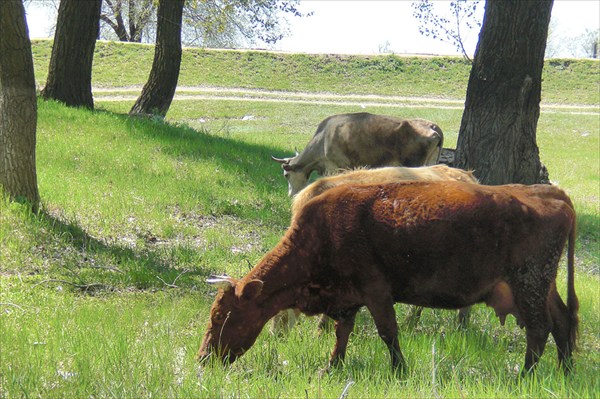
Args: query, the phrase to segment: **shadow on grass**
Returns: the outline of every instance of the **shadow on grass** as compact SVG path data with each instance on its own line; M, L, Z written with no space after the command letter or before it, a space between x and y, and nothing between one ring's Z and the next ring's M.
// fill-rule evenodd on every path
M282 156L284 152L281 148L249 143L234 139L211 135L204 131L195 129L184 124L173 124L158 118L132 117L108 111L95 111L106 113L120 118L129 131L138 130L148 139L153 140L162 145L161 152L175 158L183 157L193 161L216 160L228 170L242 176L242 180L260 190L277 190L285 194L287 190L287 185L282 175L280 165L271 160L271 155Z
M277 154L279 149L211 135L184 125L170 124L161 119L145 118L131 118L127 115L101 110L91 112L70 109L58 104L44 102L40 108L45 118L59 120L58 125L53 125L52 129L60 129L66 120L69 126L73 119L82 125L110 123L103 118L116 119L119 131L148 149L159 151L164 157L173 159L175 167L182 161L190 164L190 168L205 161L213 163L228 176L222 181L226 186L224 192L230 193L236 190L235 185L249 186L256 192L240 205L230 198L219 199L219 192L211 189L195 190L202 185L203 181L184 181L175 185L184 184L184 190L194 191L185 199L193 206L198 196L204 196L205 210L218 216L231 214L246 219L268 220L270 224L285 226L289 223L288 208L281 206L287 203L286 185L279 166L270 159L271 154ZM210 269L188 265L189 270L184 270L181 264L190 265L198 256L198 248L186 247L186 242L164 245L163 239L152 243L152 237L141 237L132 232L133 240L124 241L104 236L93 237L77 220L43 209L39 218L33 218L31 229L40 231L42 236L37 239L37 247L50 247L50 260L51 276L65 276L77 289L88 290L90 282L98 286L131 287L138 289L196 285L198 275L208 274ZM161 183L148 169L124 165L132 170L123 169L121 175L128 174L124 184L144 182ZM112 181L98 181L95 187L104 188L113 185ZM46 262L48 255L42 252L41 257ZM212 179L213 175L208 174L202 179ZM69 171L75 175L83 172ZM176 205L177 197L171 201ZM115 187L122 190L127 187ZM149 166L153 160L148 159ZM63 190L68 194L68 188Z
M42 283L66 283L81 292L90 294L99 291L117 291L123 289L137 289L141 290L163 288L189 288L196 284L193 276L207 277L201 269L193 270L179 269L169 266L167 261L155 251L144 248L137 250L117 243L111 244L92 236L75 222L65 220L42 209L37 218L32 216L29 222L38 224L34 228L47 227L50 233L39 238L45 242L37 243L46 247L47 255L52 257L52 262L57 268L56 273L52 272L52 276L62 276L43 281Z

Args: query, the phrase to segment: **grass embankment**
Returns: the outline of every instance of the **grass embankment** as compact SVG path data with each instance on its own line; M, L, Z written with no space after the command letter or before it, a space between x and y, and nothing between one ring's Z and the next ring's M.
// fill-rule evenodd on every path
M566 379L556 367L556 348L550 339L536 376L523 381L516 380L525 352L525 336L511 318L503 328L488 308L477 306L468 330L458 331L454 311L426 311L416 328L401 325L400 342L410 368L400 379L389 371L389 357L367 313L360 313L345 365L329 374L319 374L333 346L333 334L317 335L315 320L305 318L287 337L276 337L264 332L251 350L230 368L215 364L199 370L194 358L204 331L213 292L203 281L208 274L225 272L239 277L278 241L289 221L287 190L278 166L269 159L270 154L288 155L294 147L303 148L319 121L330 114L359 110L358 106L323 105L206 100L174 102L167 121L128 119L125 114L133 102L97 102L95 112L67 108L52 102L40 102L38 130L38 176L44 211L37 218L17 204L0 201L0 348L0 395L4 397L277 397L339 397L350 380L349 397L594 397L600 394L600 320L598 171L599 116L543 112L538 127L541 156L555 181L574 198L579 222L576 287L581 303L581 334L575 374ZM249 53L186 50L180 84L346 93L389 94L402 79L412 80L414 93L460 93L466 86L466 74L448 73L436 89L418 86L432 74L405 76L396 69L370 78L361 68L350 68L343 58L326 69L314 69L319 57L253 53L254 60L267 59L270 67L248 61ZM107 87L143 84L153 55L148 47L98 43L93 84ZM598 104L598 93L588 81L599 63L569 60L571 68L584 68L586 72L569 73L557 80L573 79L582 89L577 98L558 87L547 96L579 103ZM385 113L436 120L445 130L450 146L456 141L462 111L430 108L385 108ZM45 43L34 45L38 82L47 66ZM561 269L557 283L564 299L566 279ZM405 61L435 65L440 59L410 59ZM221 72L221 81L206 76L209 69ZM407 307L397 305L398 319L403 320ZM288 66L296 59L312 60L294 68ZM340 69L344 68L349 79L341 79Z

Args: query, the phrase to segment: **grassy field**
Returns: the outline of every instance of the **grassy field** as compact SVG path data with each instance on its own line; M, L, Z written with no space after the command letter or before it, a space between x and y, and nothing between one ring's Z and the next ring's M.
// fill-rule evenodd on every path
M359 106L326 105L226 100L175 100L165 120L130 120L126 115L133 101L102 101L98 95L94 112L67 108L54 102L39 102L37 162L43 213L34 217L21 205L0 200L0 397L340 397L345 388L349 398L380 397L600 397L599 166L599 114L541 113L537 143L552 180L565 189L574 200L578 214L578 231L576 288L581 304L581 326L575 373L565 378L557 368L555 344L550 340L536 375L523 381L517 378L525 353L525 336L511 317L503 328L490 309L477 305L467 330L458 329L455 312L427 310L415 328L402 323L408 308L396 305L401 328L400 342L410 369L399 378L389 371L389 356L366 311L359 313L345 365L329 373L321 373L334 344L333 334L318 335L315 319L306 318L284 338L263 332L252 349L231 367L212 364L200 369L195 359L214 293L203 281L213 272L241 276L279 241L290 220L286 181L269 155L286 156L304 147L320 120L333 113L359 111ZM180 84L346 94L413 95L463 97L469 68L459 58L345 57L200 50L185 50ZM598 105L598 61L551 60L546 63L543 102ZM150 46L98 43L93 80L94 87L125 87L143 84L153 56ZM453 109L389 107L368 111L435 120L444 129L449 147L456 142L462 111ZM48 42L34 42L36 79L43 86L50 50ZM563 264L557 280L564 299L566 281Z

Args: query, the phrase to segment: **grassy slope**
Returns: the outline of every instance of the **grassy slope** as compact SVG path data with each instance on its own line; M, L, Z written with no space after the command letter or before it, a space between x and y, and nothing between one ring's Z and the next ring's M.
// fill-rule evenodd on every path
M598 275L598 131L598 116L542 114L539 126L539 148L552 177L575 198L579 222L577 291L581 302L581 335L576 374L566 380L556 369L554 344L549 344L536 377L519 384L515 372L522 363L525 338L512 319L502 328L487 308L477 307L471 327L465 332L455 331L454 312L428 311L417 328L402 327L401 342L411 370L400 380L388 372L389 358L367 315L362 313L351 341L346 367L325 376L318 375L334 342L332 335L316 336L315 321L307 319L285 339L263 334L253 349L230 369L214 365L198 372L194 359L212 297L202 280L213 271L241 275L278 241L289 220L288 200L278 166L267 159L272 152L282 156L296 146L302 149L318 121L332 113L349 111L348 107L220 101L183 101L174 103L168 116L171 122L184 121L184 125L132 120L122 115L132 103L98 103L98 113L71 109L51 102L40 102L38 137L38 175L45 212L37 218L26 213L21 206L0 201L0 312L1 333L0 392L2 396L105 396L122 397L157 396L282 396L338 397L350 379L356 383L348 390L353 397L510 396L598 397L600 362L600 307ZM350 61L315 66L314 57L193 50L186 53L181 85L203 84L308 91L356 92L386 94L392 86L406 90L396 72L370 77L363 69L349 68ZM99 44L93 83L105 86L142 84L153 54L147 47ZM583 68L581 82L576 74L556 78L583 87L577 98L569 90L546 93L560 101L597 103L597 79L587 61L568 61L571 68ZM460 111L404 108L385 110L397 115L432 118L443 126L452 144L460 123ZM445 74L446 84L430 87L413 84L410 90L431 95L463 92L467 74ZM43 73L47 44L34 45L38 82ZM403 77L423 82L440 60L409 60L430 66L426 78ZM561 271L558 286L563 293L566 279ZM255 115L255 121L240 121L245 114ZM288 77L267 80L271 73ZM257 64L248 61L249 57L264 60ZM399 320L406 308L398 305ZM342 57L363 62L365 57ZM275 60L288 63L283 69Z
M328 92L344 94L372 94L406 96L427 96L463 99L471 65L458 57L409 57L393 55L362 56L356 55L319 55L274 53L258 51L229 51L194 49L185 49L183 56L179 81L179 86L195 86L199 85L315 92ZM589 60L554 59L546 61L543 77L543 99L544 103L597 104L599 85L598 76L599 66L597 61ZM132 45L97 42L92 84L97 87L119 87L144 84L151 66L154 47L146 45ZM45 82L52 42L47 40L34 41L33 51L38 85Z

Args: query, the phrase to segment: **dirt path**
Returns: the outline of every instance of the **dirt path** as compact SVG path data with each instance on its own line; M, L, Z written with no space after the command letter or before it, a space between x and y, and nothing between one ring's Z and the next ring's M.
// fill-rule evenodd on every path
M267 102L347 106L378 107L382 108L389 107L432 108L445 109L464 109L464 99L456 99L429 97L414 97L371 95L280 91L273 91L258 89L215 87L211 86L197 86L195 87L178 87L173 101L186 101L193 100ZM93 88L95 100L100 102L115 101L135 101L141 92L142 86L113 88ZM600 115L600 105L547 104L542 102L541 111L545 113L557 113L591 115Z

